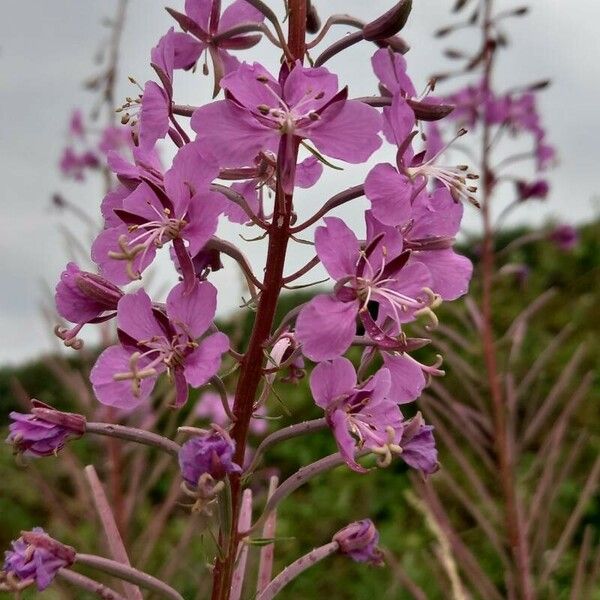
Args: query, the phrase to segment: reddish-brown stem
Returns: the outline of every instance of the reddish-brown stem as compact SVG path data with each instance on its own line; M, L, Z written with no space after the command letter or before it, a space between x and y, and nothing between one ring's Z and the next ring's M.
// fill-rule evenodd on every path
M296 162L298 146L295 142L293 149L284 149L284 144L280 148L277 166L278 182L272 220L268 228L269 241L264 278L253 329L245 356L241 362L233 409L235 419L231 434L236 446L234 459L239 465L243 465L250 420L252 416L256 394L262 375L265 344L270 336L277 304L283 284L283 274L287 248L291 233L290 224L292 213L292 194L284 193L282 180L283 160ZM223 543L227 540L223 558L217 558L213 574L212 600L229 600L231 584L238 546L238 519L241 496L240 475L232 474L230 478L232 505L231 509L232 519L230 532L220 531L219 542ZM303 61L305 52L306 18L306 0L289 0L289 11L288 47L293 59Z
M514 468L513 444L508 426L507 412L498 370L495 335L493 330L492 303L494 268L494 233L491 218L491 199L493 183L490 166L491 128L484 120L482 147L482 214L484 230L482 256L482 337L484 358L491 398L499 476L505 503L505 518L507 535L512 555L520 600L533 600L534 594L531 581L528 543L516 486ZM483 41L484 62L483 85L484 89L490 89L495 50L491 17L493 0L484 0Z

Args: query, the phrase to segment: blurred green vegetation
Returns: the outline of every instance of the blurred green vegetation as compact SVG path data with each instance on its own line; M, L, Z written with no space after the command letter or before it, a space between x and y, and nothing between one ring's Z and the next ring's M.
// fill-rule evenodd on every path
M371 517L379 528L383 545L391 551L399 565L435 600L451 597L437 581L444 578L431 550L437 539L422 514L406 498L412 486L404 463L396 460L392 467L360 476L343 467L314 479L281 505L278 517L276 572L300 555L330 540L332 533L354 519ZM550 389L577 348L585 343L586 353L578 372L599 371L599 340L600 222L581 227L578 247L566 253L545 239L520 247L507 255L502 264L525 265L529 273L524 281L505 268L496 279L494 317L499 336L508 329L515 316L551 287L557 292L531 320L520 356L511 368L520 375L568 323L573 330L527 392L535 403ZM0 454L0 547L5 547L20 531L40 524L55 537L86 551L104 552L92 505L82 505L76 488L82 481L74 481L70 469L58 468L63 457L35 461L25 468L18 465L7 446ZM387 598L402 600L412 598L399 584L395 568L373 569L336 556L312 568L287 587L281 600L316 598L354 599ZM65 385L64 369L86 374L95 353L83 354L69 353L62 370L56 368L57 358L45 359L16 368L0 368L0 423L6 424L9 411L21 409L24 396L34 397L62 409L80 410L74 392ZM198 532L183 553L177 549L177 542L190 526L189 510L179 506L145 568L155 574L175 560L170 580L188 599L203 598L209 585L205 536ZM580 492L579 478L600 451L600 389L597 377L592 390L571 423L571 438L585 430L591 441L578 471L558 489L556 515L567 518ZM280 444L271 451L262 465L278 465L278 475L283 479L302 466L335 450L330 433L322 432ZM297 385L278 384L268 412L281 425L322 416L310 400L306 378ZM174 470L168 467L151 487L148 499L141 503L133 516L127 536L133 547L133 563L143 550L139 545L143 533L158 517L160 504L167 496ZM562 560L554 581L556 599L568 598L571 580L585 524L594 526L596 539L600 530L600 497L597 493L586 509L571 546ZM494 581L502 582L502 571L486 549L482 535L450 496L442 498L448 511L461 526L460 535ZM109 469L105 446L96 439L85 439L69 444L73 463L94 463L105 481ZM465 331L463 302L439 310L440 321L474 340L473 332ZM253 317L247 312L222 327L240 340L247 338ZM39 594L25 593L23 598L86 598L85 594L69 592L67 587ZM462 394L461 375L449 368L443 384L453 394ZM289 293L281 301L279 318L310 295ZM497 240L499 251L528 231L518 229ZM442 445L440 461L445 468L460 471ZM257 494L264 494L264 482L273 471L266 468L258 473ZM499 342L500 357L507 357L512 338ZM165 416L159 422L159 429L171 431L175 424ZM190 414L191 401L178 417L181 424ZM524 456L523 473L536 454ZM471 294L476 301L479 291L476 278ZM425 348L423 358L431 358L433 351ZM153 464L155 454L144 449ZM478 357L471 367L482 368Z

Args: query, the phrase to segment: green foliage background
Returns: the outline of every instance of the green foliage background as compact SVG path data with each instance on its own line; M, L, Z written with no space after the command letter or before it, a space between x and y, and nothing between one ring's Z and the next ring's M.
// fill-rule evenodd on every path
M370 516L380 529L382 544L392 552L405 571L426 590L429 599L448 598L449 592L435 581L439 570L431 550L436 541L422 514L406 498L411 486L406 468L397 460L391 468L359 477L343 467L315 479L282 504L279 514L276 571L313 547L329 541L333 532L353 520ZM581 228L581 242L573 252L565 253L546 240L525 246L508 256L510 263L526 264L531 271L524 286L511 275L498 276L495 300L495 316L498 332L504 332L516 315L546 289L555 288L558 294L534 317L516 371L522 373L568 322L574 330L530 389L532 402L546 394L577 347L585 343L588 350L581 371L598 370L600 359L598 307L600 272L600 223ZM58 465L60 457L40 460L25 468L17 464L7 445L0 453L0 547L6 547L20 531L40 524L58 539L78 545L79 550L103 553L93 508L78 504L72 480ZM318 565L299 578L281 596L283 600L315 598L355 599L388 598L403 600L412 597L400 588L391 568L376 571L338 556ZM62 409L75 410L78 403L56 374L51 361L41 360L16 368L0 369L0 434L4 436L9 411L21 408L18 399L20 387L29 395ZM278 464L282 478L335 449L328 431L283 443L270 452L264 464ZM188 599L204 597L209 587L205 551L207 542L199 532L194 542L178 559L179 568L170 582ZM280 424L322 416L310 400L306 379L296 386L283 384L276 386L278 400L271 400L270 414L280 417ZM590 524L600 533L600 498L597 494L585 511L584 522L575 534L574 543L562 560L554 584L554 598L569 598L570 582L585 524ZM591 439L588 459L579 468L584 471L600 450L600 388L596 377L592 391L576 415L572 425L572 436L585 429ZM181 506L145 569L155 574L172 558L179 537L189 525L189 512ZM502 571L487 554L480 532L462 513L460 506L446 505L462 526L461 536L495 581L502 581ZM168 472L152 489L147 500L135 516L128 537L135 551L136 538L155 518L157 508L167 492L173 470ZM85 438L70 445L81 464L94 463L102 475L106 470L106 455L98 440ZM580 491L579 484L569 479L559 491L557 513L567 518ZM86 598L63 587L38 594L27 592L23 598ZM289 294L281 303L280 316L307 296ZM460 378L450 370L443 384L454 393L460 393ZM460 327L455 311L441 308L440 321ZM88 363L73 352L67 360L72 368L86 371ZM500 249L525 231L512 231L497 242ZM442 447L440 461L444 468L456 468ZM245 336L251 325L251 315L240 316ZM54 508L50 510L48 499L57 492ZM263 482L272 471L260 472ZM472 293L475 300L479 292L475 283ZM472 366L482 368L477 359Z

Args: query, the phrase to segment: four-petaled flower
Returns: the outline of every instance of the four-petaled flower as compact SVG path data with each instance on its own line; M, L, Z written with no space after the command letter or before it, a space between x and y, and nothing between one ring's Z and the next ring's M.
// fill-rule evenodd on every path
M280 159L283 163L281 176L284 189L289 192L293 189L295 174L294 144L308 138L325 155L352 163L363 163L382 144L378 134L381 128L381 117L377 110L361 102L347 99L347 88L338 91L338 78L324 68L304 68L298 60L281 85L261 64L242 64L239 68L222 79L221 84L226 93L226 99L209 104L196 110L190 123L197 134L197 139L209 144L221 167L239 167L253 164L256 156L262 152L280 153Z
M356 332L356 320L359 316L368 336L376 340L384 335L368 310L370 302L378 303L380 315L389 315L397 324L411 321L423 311L436 306L440 299L430 291L431 278L428 269L419 262L410 260L410 252L403 251L402 235L395 229L368 238L364 248L350 228L339 218L329 217L324 219L327 226L316 228L315 241L317 253L322 263L336 283L333 294L318 295L301 310L296 323L296 334L306 356L316 361L334 358L344 353L349 347ZM369 230L375 220L372 214L367 213L366 218Z
M185 0L185 15L171 9L167 9L187 33L175 33L174 38L174 68L179 69L189 69L195 66L201 55L206 51L210 54L215 70L215 91L218 91L218 81L221 75L228 73L238 68L240 62L227 51L229 50L244 50L254 46L261 40L261 35L256 33L241 33L220 39L214 39L219 35L241 25L261 24L264 20L264 15L245 0L237 0L221 13L221 0ZM206 61L203 72L207 73Z
M222 354L229 349L228 337L221 332L213 333L198 341L211 325L216 309L216 290L209 282L198 282L188 291L184 283L180 283L170 291L166 304L166 310L153 305L149 297L143 290L123 296L118 305L117 318L120 345L111 346L102 353L92 371L90 378L97 397L103 404L125 408L133 408L148 398L159 375L166 371L175 385L176 393L175 406L182 406L188 398L188 385L199 387L208 381L218 371Z
M172 240L180 265L187 265L193 271L189 255L195 256L216 231L219 215L223 209L223 200L220 194L208 191L208 186L218 173L217 165L196 144L191 143L180 149L173 162L173 167L164 175L164 188L146 178L130 193L111 206L113 215L107 228L96 239L92 247L92 258L100 267L103 275L119 285L141 277L141 273L152 263L157 249ZM184 269L184 277L193 278L193 273L187 273Z
M358 386L355 369L347 358L338 358L333 361L319 363L311 374L310 385L314 400L325 412L327 421L333 432L340 452L348 465L355 471L366 472L364 468L356 462L356 452L364 448L380 453L385 461L391 460L391 451L398 450L403 428L402 415L396 402L389 398L391 381L389 371L381 369L369 380Z

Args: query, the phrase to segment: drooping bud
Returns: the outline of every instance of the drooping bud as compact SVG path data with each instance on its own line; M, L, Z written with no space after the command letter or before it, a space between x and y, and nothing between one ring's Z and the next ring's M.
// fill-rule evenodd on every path
M80 270L76 263L70 262L61 275L61 279L56 287L55 299L58 312L63 318L75 323L86 322L97 317L104 312L116 310L118 302L123 295L122 291L115 285L106 279L96 274Z
M437 451L433 434L433 426L426 425L420 412L418 412L414 417L405 421L400 444L402 448L402 459L410 466L418 470L427 475L434 473L439 469L439 464L437 458Z
M333 536L333 540L339 544L339 551L356 561L367 563L378 566L383 565L383 558L381 550L377 546L379 539L379 534L373 523L370 519L365 519L350 524L338 532Z
M364 40L373 41L385 39L393 36L401 30L405 25L412 8L412 0L401 0L396 5L378 18L364 26L363 31Z
M450 104L435 103L428 101L419 101L409 97L406 101L413 111L417 119L424 121L436 121L444 118L450 114L454 110L454 106Z
M12 549L5 552L5 558L3 570L7 578L16 578L19 582L30 581L35 584L40 592L49 586L60 569L69 566L74 562L76 554L74 549L59 542L48 536L43 529L38 527L29 532L22 532L20 538L12 542Z
M213 430L205 434L194 437L182 445L179 455L179 462L182 475L185 482L192 489L197 487L202 476L209 475L214 481L223 480L228 473L237 473L241 472L240 466L233 462L233 456L235 449L235 443L223 429L213 425Z
M31 413L27 414L12 412L8 415L12 421L9 427L9 435L5 441L14 446L15 452L26 456L41 457L54 455L64 447L67 441L81 437L85 432L86 420L84 416L74 413L61 412L37 400L33 400Z
M321 21L316 9L310 0L308 0L307 5L306 30L308 34L317 34L321 26Z

